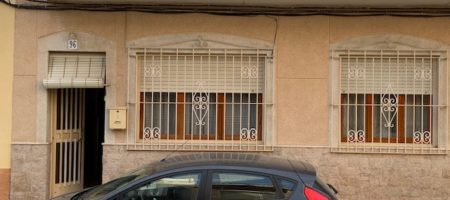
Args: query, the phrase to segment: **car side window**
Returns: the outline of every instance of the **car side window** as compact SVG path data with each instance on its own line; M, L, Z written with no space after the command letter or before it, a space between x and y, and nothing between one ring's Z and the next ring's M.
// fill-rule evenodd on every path
M211 199L214 200L270 200L277 199L276 189L273 183L271 178L268 176L251 174L241 173L237 173L220 172L216 173L212 173L211 190Z
M197 199L201 177L201 173L190 173L188 174L176 175L162 178L158 179L127 192L122 196L121 200L193 200Z
M296 183L296 182L287 179L281 178L279 178L277 179L279 187L282 193L283 193L284 199L288 199L292 194L295 189Z

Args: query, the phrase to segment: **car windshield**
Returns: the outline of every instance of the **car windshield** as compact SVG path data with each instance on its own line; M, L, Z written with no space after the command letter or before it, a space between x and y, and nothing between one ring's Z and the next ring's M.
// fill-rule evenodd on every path
M98 200L100 199L109 193L122 187L133 181L141 178L149 174L153 171L150 167L146 166L146 167L135 170L109 182L98 186L76 198L76 199L81 200Z

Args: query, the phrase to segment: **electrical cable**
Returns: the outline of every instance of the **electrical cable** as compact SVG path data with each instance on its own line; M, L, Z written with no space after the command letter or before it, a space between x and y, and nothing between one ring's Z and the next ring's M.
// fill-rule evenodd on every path
M103 4L81 3L70 3L50 2L42 0L27 0L28 3L15 4L4 0L0 0L1 2L19 9L46 10L69 10L92 11L117 12L124 11L131 11L155 13L170 13L174 14L191 13L200 13L218 15L228 15L251 16L258 15L281 16L310 16L314 15L337 16L347 16L351 17L362 16L388 16L411 17L446 17L450 16L450 7L446 6L441 7L407 8L357 7L281 7L259 6L231 6L209 5L184 5L153 4L149 5L135 4Z

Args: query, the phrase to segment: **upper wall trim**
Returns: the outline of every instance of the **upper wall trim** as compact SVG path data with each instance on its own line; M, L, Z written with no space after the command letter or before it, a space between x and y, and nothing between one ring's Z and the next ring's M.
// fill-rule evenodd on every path
M101 52L105 52L115 44L113 42L104 38L90 33L80 32L71 32L63 31L61 32L57 32L49 35L43 36L39 38L39 50L44 51L56 51L79 52L91 52L96 51ZM78 39L78 48L74 50L68 49L67 42L70 39Z
M393 34L384 34L382 35L372 35L354 38L337 43L331 45L331 49L377 49L400 50L422 49L425 50L444 50L448 48L447 46L439 42L427 39L405 35Z
M130 48L240 48L263 49L273 49L274 45L273 43L255 39L229 35L222 34L206 33L194 33L190 34L179 34L159 36L154 36L146 37L131 41L126 44Z

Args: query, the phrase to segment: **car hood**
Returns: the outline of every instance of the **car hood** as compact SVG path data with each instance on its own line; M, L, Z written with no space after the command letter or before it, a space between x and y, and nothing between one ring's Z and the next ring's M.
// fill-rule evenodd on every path
M73 192L64 194L53 198L50 200L70 200L77 195L80 194L84 193L90 190L95 187L89 187L91 188L86 188L80 191Z
M53 200L69 200L74 196L80 192L81 191L76 191L78 192L75 192L64 194L60 196L58 196L54 198L50 199Z

